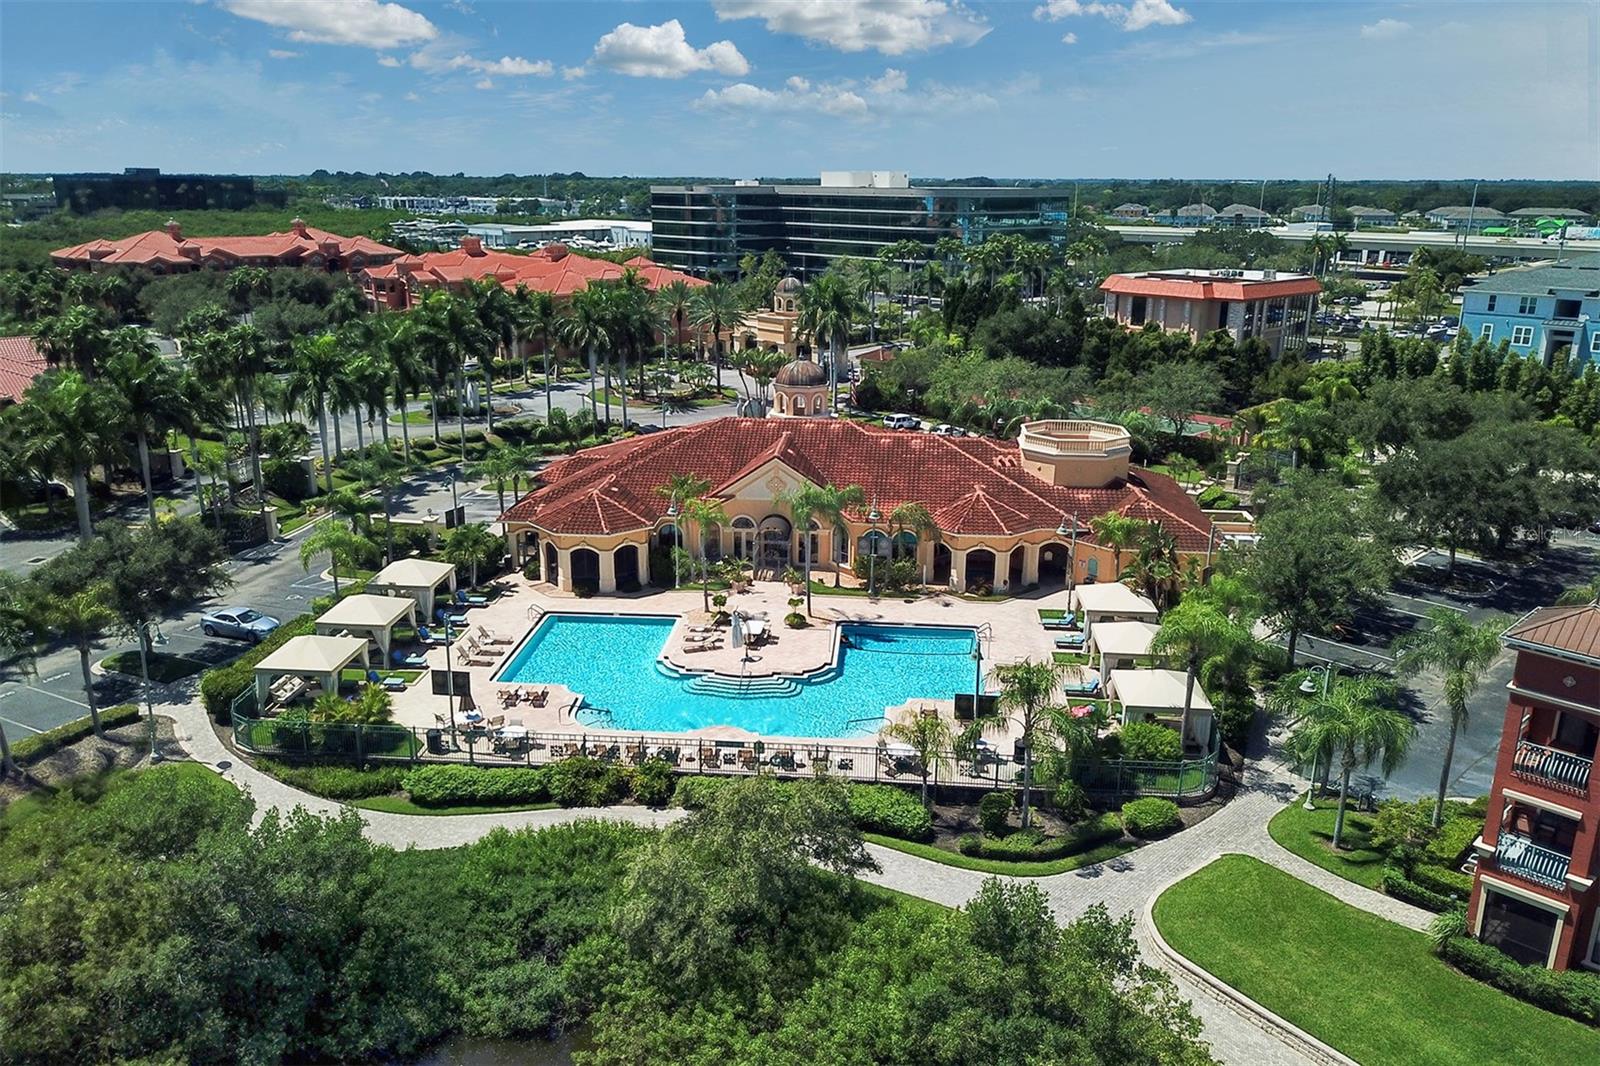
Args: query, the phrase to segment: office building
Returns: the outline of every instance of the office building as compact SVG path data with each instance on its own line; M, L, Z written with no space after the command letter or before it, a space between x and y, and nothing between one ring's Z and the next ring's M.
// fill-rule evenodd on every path
M1469 930L1482 941L1497 947L1518 962L1560 970L1581 967L1600 970L1600 925L1595 916L1600 907L1600 802L1590 781L1600 735L1600 604L1538 608L1508 628L1503 639L1516 657L1484 831L1474 845L1477 859L1468 912Z
M901 241L914 242L923 258L933 258L935 242L946 237L974 245L995 234L1016 233L1035 241L1064 241L1072 190L1051 188L911 186L904 172L828 171L817 184L769 184L747 181L729 184L651 187L651 208L655 257L664 263L704 276L710 273L735 274L741 256L778 252L793 271L803 276L821 271L838 258L875 258L883 248Z
M52 186L57 206L78 214L88 214L105 208L163 210L238 210L256 207L284 207L287 195L284 190L258 190L253 177L233 175L162 174L158 168L128 168L122 173L73 173L52 175Z
M1559 348L1566 346L1574 362L1590 361L1600 363L1600 254L1589 254L1545 266L1501 271L1464 288L1460 328L1472 338L1483 338L1495 343L1505 342L1518 356L1537 355L1548 363Z
M652 225L649 221L618 219L576 219L536 225L480 224L468 227L469 234L480 238L486 248L539 247L552 242L564 243L574 247L607 250L630 248L650 248L652 241Z
M1237 342L1254 337L1264 341L1275 356L1304 347L1308 322L1321 286L1312 276L1266 270L1228 270L1172 269L1111 275L1102 284L1105 315L1134 330L1153 323L1166 330L1181 330L1196 338L1216 330L1226 330Z

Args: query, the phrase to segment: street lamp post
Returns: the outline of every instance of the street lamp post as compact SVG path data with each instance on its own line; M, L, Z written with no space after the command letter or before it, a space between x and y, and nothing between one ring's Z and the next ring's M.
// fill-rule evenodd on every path
M155 621L140 623L138 630L138 636L142 683L147 715L151 762L160 761L160 756L157 744L156 725L153 709L147 653L147 644L165 645L166 639Z
M869 521L869 529L868 540L870 548L869 553L869 585L868 590L869 596L875 596L875 568L878 540L876 526L881 517L875 497L868 515Z
M681 541L680 528L677 521L679 511L676 494L674 494L669 501L667 516L673 520L672 524L674 531L672 553L674 572L674 589L681 588L681 564L680 559Z
M1307 797L1303 807L1307 812L1315 809L1313 801L1316 785L1317 763L1320 752L1314 751L1310 774L1308 781ZM1323 666L1310 668L1311 673L1320 673L1322 677L1320 688L1322 697L1326 697L1329 685L1329 681L1334 669L1334 665L1331 661ZM1308 675L1299 686L1300 693L1308 696L1317 692L1318 686Z

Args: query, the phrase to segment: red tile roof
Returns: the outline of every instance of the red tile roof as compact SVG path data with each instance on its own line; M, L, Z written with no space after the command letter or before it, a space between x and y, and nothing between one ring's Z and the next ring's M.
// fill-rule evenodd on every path
M301 224L289 231L256 236L184 237L178 227L148 231L115 241L97 240L51 252L52 259L62 266L97 264L145 266L195 264L205 260L226 264L234 260L264 258L292 265L314 254L332 255L346 261L357 254L368 260L384 261L402 256L402 251L381 244L365 236L347 237Z
M815 484L859 485L884 515L905 501L923 504L945 533L1002 536L1057 528L1064 517L1075 513L1081 522L1110 511L1161 522L1187 553L1207 550L1212 524L1190 497L1173 479L1139 469L1101 489L1052 486L1023 469L1015 443L974 437L952 438L889 431L844 420L757 419L729 417L596 447L553 462L540 475L541 485L504 512L500 521L527 523L562 534L609 534L647 528L665 516L668 502L655 491L675 473L692 473L711 482L713 495L730 493L736 483L776 459Z
M1506 641L1558 651L1600 662L1600 605L1585 604L1574 606L1555 606L1536 609L1510 627L1505 634Z
M623 265L571 253L564 245L552 244L530 254L517 254L484 248L474 239L469 239L462 248L425 254L367 270L366 274L377 279L405 275L423 285L449 285L495 277L507 290L521 287L565 297L583 289L592 281L622 279L627 269L636 269L652 292L671 281L682 280L691 287L705 286L708 282L654 263L640 256Z
M32 381L47 368L47 362L31 338L26 336L0 337L0 403L17 401Z
M1203 276L1187 278L1176 276L1154 276L1142 274L1113 274L1099 286L1103 291L1157 297L1171 297L1190 300L1255 300L1320 293L1320 283L1314 278L1305 277L1280 280L1217 279Z

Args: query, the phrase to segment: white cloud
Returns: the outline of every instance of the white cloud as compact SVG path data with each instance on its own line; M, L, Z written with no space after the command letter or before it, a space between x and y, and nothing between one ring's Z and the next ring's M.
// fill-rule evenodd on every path
M407 102L420 103L422 99L420 95L413 91L405 93L404 98Z
M1404 35L1410 31L1411 27L1409 23L1391 18L1383 18L1374 23L1362 25L1360 29L1360 36L1367 39L1391 39Z
M519 56L515 57L505 56L497 60L483 60L465 53L445 55L435 50L422 49L412 54L408 61L413 68L431 73L443 73L461 70L474 72L485 76L485 81L490 76L532 76L547 77L553 75L555 66L548 60L531 61ZM379 60L385 64L399 66L398 62L390 63Z
M965 8L958 0L711 0L719 20L760 18L770 32L796 35L847 52L875 50L888 56L925 51L949 45L970 46L991 31L987 21Z
M351 45L380 49L420 43L435 38L439 31L424 15L395 3L386 3L374 0L218 0L223 8L238 16L289 31L290 40L309 43Z
M905 72L894 68L888 68L880 78L868 80L868 88L875 94L902 92L907 88L908 80Z
M284 60L301 57L302 53L297 51L278 49L269 49L268 54L270 58L277 60Z
M1061 40L1063 44L1072 45L1077 43L1078 39L1075 33L1069 32L1062 36Z
M42 99L38 93L30 91L22 97L23 101L29 103L38 104L42 103Z
M581 66L564 66L562 69L562 75L565 80L577 80L585 78L588 72L586 67Z
M802 76L792 76L786 79L785 85L788 89L795 92L804 92L810 89L810 81Z
M687 42L681 22L674 19L655 26L639 26L625 22L601 37L595 46L591 62L625 75L636 77L679 78L695 72L709 70L727 76L741 76L749 72L750 65L731 41L718 41L698 51Z
M503 57L498 60L478 63L472 68L486 74L512 76L531 76L548 77L554 73L554 66L549 60L531 61L520 57Z
M1119 3L1108 3L1095 0L1048 0L1033 11L1035 19L1047 21L1059 21L1066 18L1084 16L1102 17L1129 32L1135 32L1153 26L1176 26L1192 21L1192 17L1185 9L1174 7L1170 0L1133 0L1131 6Z
M486 77L475 83L475 88L481 90L490 90L494 88L494 83L490 78Z
M378 60L379 65L388 68L399 68L402 64L401 60L396 57L388 55L381 55Z
M905 72L889 67L881 76L861 82L849 78L817 85L798 75L787 79L782 89L770 89L741 81L719 90L708 90L695 102L697 109L811 115L820 114L860 121L891 115L912 116L927 115L948 116L960 113L991 109L999 106L994 94L970 87L956 88L933 82L920 83L913 91ZM997 91L1003 95L1018 95L1037 88L1037 83L1022 79Z

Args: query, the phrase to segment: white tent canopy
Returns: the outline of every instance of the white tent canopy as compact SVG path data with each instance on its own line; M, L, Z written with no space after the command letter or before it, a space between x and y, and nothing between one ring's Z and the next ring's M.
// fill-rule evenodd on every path
M1096 624L1092 630L1092 650L1099 655L1103 677L1119 666L1131 666L1133 660L1141 659L1150 655L1150 648L1161 627L1156 622L1136 621L1107 621Z
M1078 585L1072 591L1072 610L1083 612L1088 623L1098 620L1156 620L1159 612L1152 602L1120 582L1109 582L1092 584Z
M386 596L367 594L358 594L344 597L315 621L316 633L327 635L349 634L366 636L378 645L386 662L391 648L393 627L404 619L414 626L416 618L417 601L409 596Z
M431 621L434 614L436 592L441 584L447 583L452 594L456 587L455 567L449 563L412 558L395 560L367 582L367 591L371 593L409 596L419 605L425 619Z
M300 635L290 639L255 666L255 682L258 707L267 706L272 684L278 677L293 676L315 680L327 691L337 691L340 672L359 658L364 668L368 664L368 640L364 637L313 635Z
M1124 724L1150 717L1174 722L1182 716L1188 677L1184 671L1161 669L1119 669L1110 672L1107 687L1108 695L1124 704L1122 720ZM1192 692L1188 742L1203 746L1209 742L1213 706L1197 679Z

